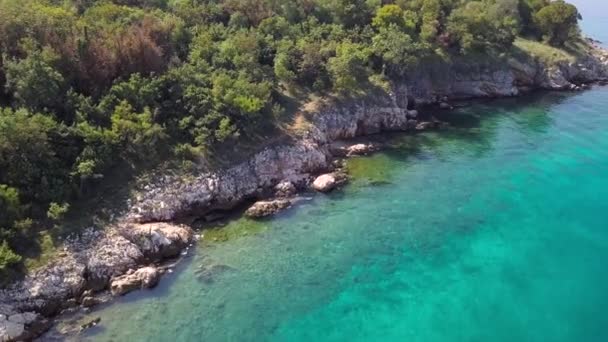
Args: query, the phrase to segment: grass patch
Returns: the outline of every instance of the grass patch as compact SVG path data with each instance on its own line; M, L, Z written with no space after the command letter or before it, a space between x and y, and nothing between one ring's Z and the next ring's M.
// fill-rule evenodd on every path
M542 62L548 64L553 64L563 62L576 62L576 50L582 47L576 45L571 47L574 49L562 49L551 46L545 43L527 39L519 37L515 40L514 45L521 50L532 57L537 58Z
M35 257L26 257L24 260L24 265L27 270L31 271L41 267L47 264L56 257L59 251L56 247L52 235L47 231L43 231L38 234L36 241L38 250Z

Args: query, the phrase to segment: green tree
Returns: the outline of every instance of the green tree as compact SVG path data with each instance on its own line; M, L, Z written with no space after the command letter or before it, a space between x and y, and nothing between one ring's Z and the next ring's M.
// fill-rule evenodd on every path
M540 36L540 33L534 21L534 15L541 9L549 4L550 0L519 0L518 5L518 10L521 18L522 30L523 33L529 35Z
M23 49L26 51L26 57L22 59L17 59L5 58L6 82L6 86L13 96L17 106L27 108L32 111L44 111L61 110L64 96L66 89L66 81L57 68L60 56L49 47L39 48L33 40L27 39L22 42Z
M329 83L329 75L326 67L328 59L335 54L335 44L332 42L325 42L309 39L300 39L295 44L290 41L283 41L280 45L274 60L274 72L278 80L294 85L307 88L311 88L318 91L326 89Z
M293 47L288 47L277 53L274 62L274 73L278 80L283 81L289 83L293 82L296 78L296 73L294 72L295 66L294 66L297 56L294 55L294 51Z
M61 197L66 191L65 184L67 177L61 167L61 162L55 151L52 139L58 132L59 126L51 117L40 114L32 114L24 109L15 110L9 109L0 109L0 182L17 188L24 198L45 201L52 198Z
M142 112L136 112L128 102L123 100L115 108L111 118L112 125L111 130L112 135L124 159L128 161L146 161L153 160L158 153L166 135L163 127L153 121L152 114L147 106Z
M422 16L422 21L420 31L420 38L424 41L432 44L436 43L437 38L439 34L440 24L441 14L442 16L441 5L439 0L424 0L421 9Z
M384 68L388 70L388 74L399 75L403 74L408 68L414 66L424 54L419 44L414 42L412 38L407 34L403 32L394 24L388 27L380 29L379 33L373 37L372 44L372 49L377 55L381 56L384 63Z
M557 0L544 7L535 14L534 19L540 30L545 40L551 44L557 46L562 46L569 40L574 37L578 36L578 20L581 18L576 7L561 0Z
M369 70L367 66L370 51L363 45L347 41L338 45L336 49L336 56L329 59L328 64L328 69L331 75L334 88L338 91L347 93L359 90L366 81L369 74Z
M462 53L466 54L472 52L485 52L494 50L503 51L511 46L519 30L519 20L516 1L506 0L495 2L491 0L485 1L471 1L453 11L448 19L447 31L450 35L457 43Z
M237 75L233 75L229 73L217 73L212 80L213 84L211 93L216 101L216 110L245 119L251 122L258 118L261 113L262 109L266 107L270 100L272 85L267 81L256 82L243 72Z
M128 80L114 84L107 93L100 101L100 108L102 111L109 112L122 101L127 101L137 111L142 111L146 107L151 107L163 100L158 98L163 95L161 89L163 81L160 77L143 77L140 73L136 73L130 76Z
M61 220L65 215L68 211L70 207L69 203L65 203L61 204L53 202L52 203L51 202L47 211L47 217L52 220L57 221Z
M326 12L333 22L343 25L346 27L353 27L369 21L377 4L373 1L357 0L318 0L317 2L321 9L321 10Z
M372 21L372 25L377 28L386 28L392 25L396 25L398 27L404 27L406 22L404 16L404 11L397 5L391 4L389 5L385 5L378 9Z
M12 227L14 222L21 216L22 207L19 198L19 193L18 189L9 186L5 184L0 184L0 213L3 213L0 217L0 229L4 228L5 229Z
M12 250L9 245L7 241L2 241L0 244L0 272L11 266L21 261L21 257Z

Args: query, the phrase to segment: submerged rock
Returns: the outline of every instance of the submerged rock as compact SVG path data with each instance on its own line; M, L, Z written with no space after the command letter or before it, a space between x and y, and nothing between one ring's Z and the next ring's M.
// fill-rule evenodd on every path
M446 102L441 102L439 105L440 109L449 110L453 109L453 107L449 104Z
M346 156L365 155L371 153L379 149L375 145L371 144L365 144L362 143L358 144L352 145L346 148L347 151Z
M363 143L349 144L340 140L339 142L333 143L329 146L332 155L338 157L349 157L359 155L365 155L373 152L379 150L378 146L371 143Z
M250 207L246 210L245 215L252 218L260 218L269 216L277 213L282 210L287 208L291 205L291 201L283 199L275 199L277 200L265 201L259 201L255 203Z
M85 296L81 301L81 305L86 308L92 307L98 304L99 304L99 300L94 297L90 296Z
M216 277L223 273L234 270L233 268L227 265L212 263L209 264L201 265L199 269L195 271L198 280L206 284L210 284L214 281Z
M421 122L416 125L416 130L418 131L422 131L430 129L435 127L435 123L434 122L426 121L425 122Z
M80 326L80 330L81 332L85 330L89 329L97 325L101 322L101 318L99 317L96 318L91 320L86 323L85 323Z

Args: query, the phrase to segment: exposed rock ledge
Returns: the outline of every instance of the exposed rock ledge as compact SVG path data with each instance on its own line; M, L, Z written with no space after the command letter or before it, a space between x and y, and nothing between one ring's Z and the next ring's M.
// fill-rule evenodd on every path
M437 125L433 122L423 122L417 111L408 109L414 104L446 102L446 98L451 100L465 98L514 96L531 89L575 89L579 84L608 79L608 52L596 48L576 63L563 63L548 67L536 61L507 61L503 63L439 65L420 70L397 84L392 93L321 108L314 113L310 130L304 138L294 144L270 147L255 155L250 160L220 172L200 175L189 181L166 178L138 199L121 223L103 232L88 230L79 238L66 241L63 254L50 265L27 276L25 280L6 290L0 291L0 340L5 341L33 338L47 327L49 317L70 306L94 303L89 294L109 288L112 282L115 293L120 294L126 289L153 286L157 278L154 269L132 271L141 265L179 255L180 251L192 242L193 233L190 228L166 223L143 223L172 221L186 215L202 216L215 210L231 209L245 200L254 198L263 199L265 194L274 192L277 196L292 196L295 188L309 186L313 175L332 170L332 141L387 131L419 130ZM354 148L352 154L363 153L359 146Z
M122 295L134 290L141 288L152 288L158 283L160 276L160 272L154 267L148 266L139 269L135 271L131 270L124 275L113 278L111 282L110 288L112 295Z
M444 102L448 99L515 96L532 89L574 89L579 84L608 79L608 52L595 47L587 56L581 57L577 63L561 63L548 67L535 60L523 61L509 60L502 63L437 65L422 69L395 86L392 93L346 103L325 105L312 114L312 124L306 137L295 144L269 147L245 162L217 173L203 174L188 182L167 179L140 197L132 207L129 217L130 221L143 222L170 221L185 215L201 216L210 211L231 209L245 199L256 198L281 182L290 181L296 185L313 174L332 169L331 162L335 149L329 144L337 140L389 131L423 130L437 126L436 122L422 122L416 110L408 110L412 104Z
M245 215L252 218L260 218L269 216L274 214L290 206L291 202L285 199L274 199L276 200L264 201L259 201L255 203L245 211Z
M179 255L182 250L190 244L193 238L193 232L189 227L165 223L136 224L122 223L108 229L104 232L88 230L79 238L66 240L63 252L53 263L29 275L22 281L0 292L0 341L6 341L30 339L43 332L49 327L47 318L59 313L61 310L81 304L88 306L92 300L91 294L109 288L111 281L119 289L115 293L121 294L135 282L119 277L142 264ZM138 287L152 287L152 281L147 277L139 276L144 271L136 271L139 280ZM115 279L123 281L120 287ZM28 318L22 321L19 317Z

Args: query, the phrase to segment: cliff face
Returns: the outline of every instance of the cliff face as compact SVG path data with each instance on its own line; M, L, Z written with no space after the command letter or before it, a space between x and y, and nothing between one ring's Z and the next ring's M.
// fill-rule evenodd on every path
M245 199L258 197L268 189L285 180L301 184L312 174L329 168L332 155L328 146L332 141L387 131L404 131L416 129L420 121L416 111L407 109L414 104L426 104L440 102L442 98L456 99L516 96L524 92L536 89L573 90L583 84L608 78L608 52L594 48L587 56L582 57L575 63L559 63L548 66L537 61L509 59L501 62L439 64L418 70L402 80L395 86L392 93L376 96L372 99L363 99L340 105L326 105L312 114L312 124L305 138L293 145L271 147L253 156L249 161L220 172L201 175L189 182L170 181L143 195L132 208L128 219L141 222L174 220L185 214L201 215L217 209L229 209Z
M418 70L403 80L406 85L410 98L423 103L432 103L442 96L447 96L452 99L460 99L476 97L501 97L516 96L527 91L537 89L557 90L574 89L578 85L608 78L607 64L608 60L608 52L599 48L591 47L589 51L572 62L565 61L546 64L530 56L472 63L465 61L459 61L449 64L438 64Z
M446 97L450 99L515 96L532 89L575 89L577 84L608 79L608 52L594 48L587 56L582 57L575 63L558 63L550 66L531 60L510 60L499 63L455 63L448 65L435 65L420 69L396 83L393 92L337 105L325 105L311 113L311 125L304 138L292 144L270 147L254 155L247 161L218 172L203 174L188 180L166 178L160 183L151 185L148 190L137 199L121 224L104 232L88 231L77 239L66 241L64 251L52 264L27 276L25 280L0 293L0 340L16 340L35 336L49 326L44 316L52 315L67 307L85 303L90 293L108 288L113 279L147 262L178 255L181 248L185 248L193 236L189 228L167 224L142 225L141 222L161 222L175 220L189 215L201 217L216 210L229 210L245 200L266 197L278 183L290 182L297 187L308 187L312 175L332 168L332 151L330 144L336 140L388 131L405 131L426 128L413 105L435 103Z

